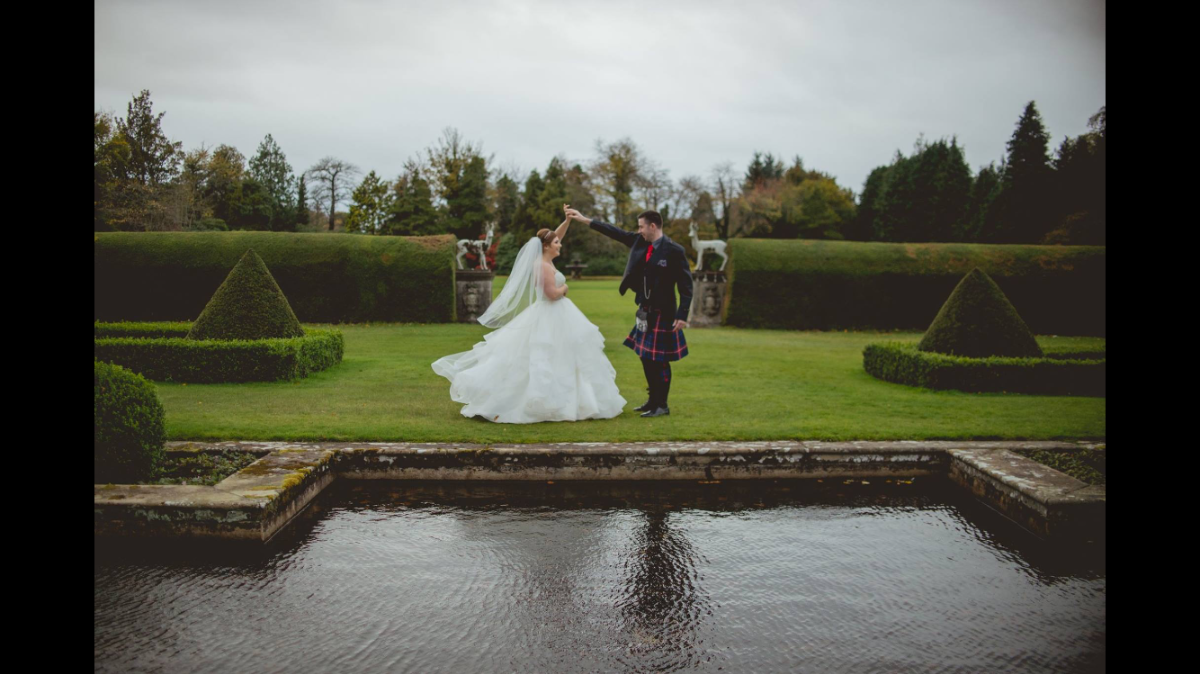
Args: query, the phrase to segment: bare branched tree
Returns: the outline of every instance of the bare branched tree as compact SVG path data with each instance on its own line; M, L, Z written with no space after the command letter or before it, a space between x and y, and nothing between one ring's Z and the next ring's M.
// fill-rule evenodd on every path
M312 193L314 202L322 204L329 203L328 224L329 231L333 230L337 204L349 198L354 186L354 177L358 174L358 170L354 165L332 157L324 157L305 172L308 183L312 185Z
M646 159L639 174L635 178L638 201L647 209L661 211L664 204L668 203L672 192L673 186L668 170L659 166L656 162ZM668 213L675 215L674 210L669 208Z
M727 161L713 166L711 177L711 190L716 218L716 225L718 238L727 241L731 234L733 205L737 198L737 190L741 180L741 176L735 172L732 162Z

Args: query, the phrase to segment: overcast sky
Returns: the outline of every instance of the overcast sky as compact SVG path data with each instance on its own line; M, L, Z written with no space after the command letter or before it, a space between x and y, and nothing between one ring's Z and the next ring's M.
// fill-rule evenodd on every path
M557 153L582 163L593 158L596 138L610 141L629 136L675 180L687 174L708 175L715 164L729 160L742 172L755 150L804 159L806 168L826 171L858 195L869 172L899 151L909 155L920 132L929 140L956 135L973 172L1002 156L1024 106L1033 99L1051 136L1051 153L1064 138L1085 132L1087 119L1105 104L1105 3L1090 0L786 1L456 1L195 2L99 0L95 3L95 108L123 115L132 96L148 88L166 134L187 149L231 143L249 158L270 132L298 173L328 154L394 179L407 159L435 143L446 126L456 127L466 140L481 142L494 168L543 169Z

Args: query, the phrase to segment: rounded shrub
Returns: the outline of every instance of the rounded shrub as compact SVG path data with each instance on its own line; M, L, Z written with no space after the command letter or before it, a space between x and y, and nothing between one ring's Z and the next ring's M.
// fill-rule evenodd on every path
M150 478L164 456L165 430L165 413L153 385L142 376L112 363L94 360L95 425L94 444L94 483L131 483Z

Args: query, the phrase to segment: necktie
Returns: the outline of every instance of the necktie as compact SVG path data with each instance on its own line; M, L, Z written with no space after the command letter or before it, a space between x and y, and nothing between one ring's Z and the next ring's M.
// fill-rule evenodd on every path
M645 262L649 262L651 255L653 251L653 244L652 244L648 246L648 248Z

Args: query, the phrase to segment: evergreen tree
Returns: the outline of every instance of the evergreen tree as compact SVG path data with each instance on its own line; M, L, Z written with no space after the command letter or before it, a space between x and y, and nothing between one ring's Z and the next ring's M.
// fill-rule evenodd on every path
M455 128L447 127L435 147L427 149L429 171L426 175L434 188L443 219L443 226L460 238L474 239L482 232L483 224L491 218L488 209L488 176L487 161L481 156L481 145L465 142Z
M509 175L501 175L495 182L494 210L497 226L497 233L508 232L512 230L514 219L520 203L519 185Z
M958 234L965 221L969 204L972 177L962 150L958 145L955 137L950 143L940 140L926 146L918 157L916 174L922 202L918 217L919 230L908 240L928 242L944 242L959 241Z
M1005 227L1000 236L1001 243L1039 243L1050 228L1055 208L1052 191L1053 171L1051 166L1048 146L1049 138L1034 102L1029 101L1008 144L1007 169L1003 176L1006 195Z
M253 177L248 176L242 181L238 204L238 211L232 220L227 222L231 225L231 229L237 229L259 231L269 231L273 207L272 197L263 185Z
M537 230L535 226L535 216L544 184L538 171L534 169L530 173L525 183L521 199L513 219L512 231L522 239L527 239L535 234Z
M384 234L384 225L388 218L392 209L389 186L376 175L372 169L352 194L352 201L345 223L345 231L369 234Z
M546 170L541 192L537 197L536 208L533 212L533 226L534 231L544 228L555 229L564 219L563 204L568 202L566 175L562 162L558 157L553 157Z
M567 193L566 203L586 214L596 212L598 205L590 185L592 177L581 164L575 163L565 174L566 193ZM563 216L560 204L558 215Z
M292 169L281 149L269 133L259 145L256 155L249 160L249 174L262 185L270 197L271 213L269 228L273 231L294 231L294 225L291 221L295 210L292 200L295 179L292 174Z
M123 136L129 147L129 158L125 165L128 172L125 177L136 181L142 186L157 186L165 183L177 175L179 164L182 158L182 142L170 142L161 129L161 120L165 113L153 114L149 90L143 90L128 105L126 119L117 119L118 133Z
M755 150L752 160L747 169L743 182L743 190L746 191L752 190L766 181L766 177L765 165L760 151Z
M419 169L413 164L406 165L406 173L400 176L395 183L390 215L384 227L390 234L408 236L427 235L445 233L440 217L433 203L433 195L431 185L421 175Z
M962 151L955 138L948 143L943 139L929 144L922 136L915 143L913 156L905 157L898 151L891 165L881 172L873 171L864 188L862 220L855 227L856 233L866 229L869 222L870 238L883 241L912 242L955 241L966 220L971 188L971 175Z
M467 161L452 190L442 192L446 202L444 226L460 238L474 239L483 233L484 224L491 218L488 208L488 171L483 157L475 155Z
M1089 131L1075 138L1065 137L1058 149L1053 163L1055 182L1053 191L1056 202L1054 229L1046 235L1045 243L1103 245L1105 224L1104 107L1089 120Z
M880 196L889 166L883 165L873 169L864 183L863 191L860 197L855 220L852 226L844 228L843 232L847 239L858 241L873 240L877 220L880 216Z
M298 230L302 227L307 227L310 219L308 205L308 201L305 180L305 176L301 173L298 183L298 191L296 203L296 208L294 220L294 229Z
M916 229L913 217L913 207L916 191L913 179L913 161L898 151L887 171L877 200L880 215L875 219L872 235L873 240L893 242L904 241L906 236Z
M1006 157L1002 157L999 165L996 170L997 182L989 194L980 219L979 241L989 243L1002 243L1010 240L1008 212L1010 201L1010 193L1006 188L1005 175L1008 169Z
M966 215L962 221L962 225L957 231L955 240L967 242L984 242L985 220L988 211L999 192L1000 186L999 171L990 163L981 168L978 174L973 180Z
M803 160L797 155L793 160L793 164L780 176L789 184L794 185L798 185L806 180L823 178L832 180L834 176L815 170L811 171L804 169Z

